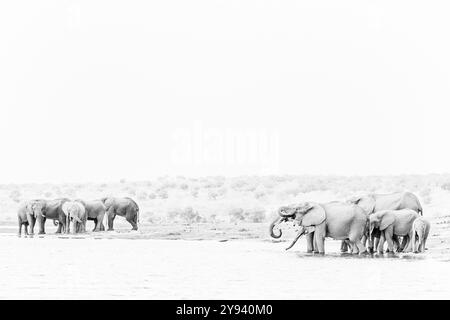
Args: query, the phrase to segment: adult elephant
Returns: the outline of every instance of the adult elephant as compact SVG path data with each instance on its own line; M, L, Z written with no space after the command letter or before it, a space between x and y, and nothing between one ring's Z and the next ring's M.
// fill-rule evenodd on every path
M66 216L66 227L65 232L70 234L70 225L72 225L72 233L82 233L86 231L86 225L87 219L86 210L84 206L81 202L77 201L67 201L62 205L62 209Z
M388 243L389 252L394 252L394 236L403 236L407 240L406 251L410 250L412 244L411 240L414 236L413 224L416 219L421 216L415 211L411 209L403 209L401 210L380 210L369 216L370 226L370 234L372 234L375 229L379 229L381 235L378 248L378 252L383 253L384 240Z
M373 193L355 197L347 201L349 202L358 205L369 215L382 210L393 210L410 209L416 211L421 217L423 214L423 208L418 198L415 194L405 191L407 192L398 192L387 194L379 194ZM373 248L377 248L377 244L380 237L380 233L374 232L370 238L369 236L369 251L373 252ZM345 243L342 243L341 249L342 253L347 251L347 247ZM404 241L401 247L405 246L406 242Z
M353 248L361 254L367 251L360 241L365 231L367 223L367 217L362 208L351 204L340 202L331 202L322 204L310 202L305 202L295 205L281 207L278 211L279 216L270 226L270 233L272 237L277 238L281 237L281 229L277 236L274 232L274 228L285 222L292 222L300 227L297 235L292 243L287 249L293 248L293 246L303 234L313 233L312 239L313 243L308 243L308 249L314 247L316 251L322 254L325 252L324 245L325 238L328 237L339 240L349 240Z
M417 196L410 192L395 192L397 193L383 194L377 194L373 193L361 196L355 197L349 200L349 202L356 204L363 208L367 214L371 214L378 211L383 210L393 210L410 209L416 211L419 215L423 216L423 209Z
M70 201L69 199L65 198L59 198L61 199L49 200L45 200L45 205L44 209L40 215L39 213L36 217L37 224L39 225L39 230L38 234L45 234L45 223L48 218L54 221L54 224L58 226L56 233L60 233L66 229L66 214L63 212L62 207L64 203Z
M116 215L125 217L128 222L132 225L132 230L138 230L139 216L139 207L136 202L132 199L128 197L120 198L109 197L101 199L104 205L105 205L108 218L108 231L114 230L113 226Z
M38 214L39 215L45 214L45 200L29 200L24 202L20 205L17 213L18 219L19 230L18 235L20 236L22 232L22 226L24 226L25 235L31 234L32 236L34 233L34 228ZM28 225L30 228L30 233L28 233Z
M104 218L106 213L106 207L102 201L103 200L94 200L88 201L79 199L75 201L77 201L81 203L85 207L87 218L87 220L91 220L94 221L95 225L93 230L91 230L95 232L100 231L105 231L105 227L103 223Z

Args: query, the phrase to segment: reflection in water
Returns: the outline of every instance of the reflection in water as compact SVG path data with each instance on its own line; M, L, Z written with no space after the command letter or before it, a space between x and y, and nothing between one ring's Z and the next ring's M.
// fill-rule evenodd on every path
M345 253L328 253L324 254L308 253L304 253L298 252L296 257L304 259L313 258L315 259L318 258L333 260L338 259L377 259L408 260L412 261L425 260L426 256L415 254L410 253L405 254L401 253L396 254L388 253L381 254L377 253L369 254L362 254L364 255Z

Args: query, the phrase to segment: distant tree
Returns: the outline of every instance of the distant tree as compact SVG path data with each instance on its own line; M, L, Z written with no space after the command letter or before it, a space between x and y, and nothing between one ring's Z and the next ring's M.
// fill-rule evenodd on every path
M234 208L230 210L228 214L230 218L230 222L234 223L239 221L243 221L245 219L244 214L244 210L241 208Z

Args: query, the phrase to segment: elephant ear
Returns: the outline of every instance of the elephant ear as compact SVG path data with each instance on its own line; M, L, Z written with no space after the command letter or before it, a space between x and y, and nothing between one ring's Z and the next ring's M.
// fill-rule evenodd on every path
M355 196L350 198L346 201L349 203L358 204L359 202L362 198L361 196Z
M308 209L302 220L302 226L306 227L311 226L315 226L320 224L325 221L326 217L326 213L324 209L321 205L317 204L313 204L309 203L308 205Z
M64 204L63 202L62 208L61 206L63 212L67 215L69 215L69 208L70 204L69 202L65 202Z
M78 202L79 203L77 203L80 214L80 216L84 216L86 212L84 205L82 205L82 204Z
M28 202L25 207L26 212L30 214L34 214L32 208L32 203L30 202Z
M375 210L375 206L376 202L375 201L372 197L368 196L364 196L366 197L360 197L358 201L354 203L361 207L365 212L366 214L370 214L374 212Z
M382 231L389 227L390 225L394 223L395 219L395 217L393 213L388 212L386 213L385 213L381 219L380 224L380 228L379 226L380 231Z

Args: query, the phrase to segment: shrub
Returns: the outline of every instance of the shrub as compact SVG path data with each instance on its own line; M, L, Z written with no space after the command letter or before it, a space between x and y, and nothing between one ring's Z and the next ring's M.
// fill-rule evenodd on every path
M147 198L148 197L146 192L139 192L137 196L138 200L146 200Z
M443 189L447 191L450 191L450 182L447 182L441 185L442 190Z
M190 223L197 223L202 221L202 218L197 211L194 211L192 207L187 207L182 211L181 216L181 217L185 222Z
M261 187L258 187L254 192L254 196L257 200L258 199L262 198L266 196L266 193L263 187L259 186Z
M218 196L218 195L215 191L212 191L208 192L208 198L211 200L216 200Z
M44 197L47 198L51 198L53 196L52 192L48 191L47 191L43 193Z
M65 195L70 198L75 198L77 197L77 193L75 189L71 188L67 189L66 188Z
M181 221L187 223L197 223L203 221L203 218L199 215L200 214L191 207L187 207L183 209L180 208L172 209L168 212L168 217L170 220Z
M259 208L254 208L256 209L249 210L244 213L245 219L247 221L257 223L264 222L266 218L265 209Z
M184 183L180 184L179 188L182 190L187 190L189 188L188 184Z
M18 202L20 201L21 196L21 192L18 190L15 190L11 191L9 198L10 197L13 201Z
M244 214L244 210L241 208L234 208L230 210L228 214L231 222L243 221L245 219Z
M168 194L167 190L163 189L161 191L160 189L157 193L157 196L162 199L166 199L168 198Z

